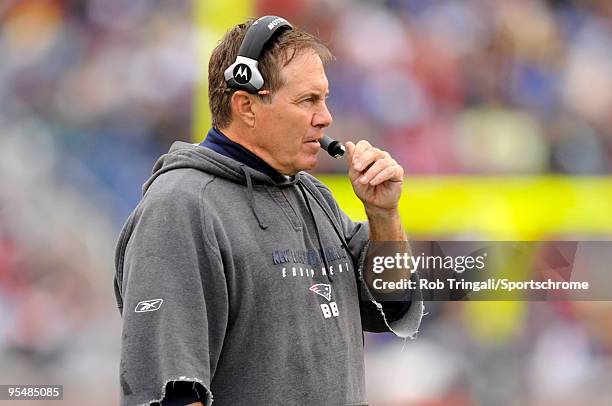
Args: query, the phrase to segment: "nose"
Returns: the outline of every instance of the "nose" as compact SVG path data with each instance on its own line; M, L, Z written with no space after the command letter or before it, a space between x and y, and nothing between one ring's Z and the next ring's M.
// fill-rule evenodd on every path
M327 127L331 125L333 121L331 114L328 109L325 102L323 102L317 112L313 116L312 125L319 128L323 128Z

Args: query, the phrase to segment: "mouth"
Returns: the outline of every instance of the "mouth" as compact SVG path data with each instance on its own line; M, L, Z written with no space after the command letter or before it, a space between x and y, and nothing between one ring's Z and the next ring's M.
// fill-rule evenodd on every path
M309 144L314 144L318 145L320 144L319 140L321 139L319 138L315 138L317 139L312 139L304 142L304 143Z

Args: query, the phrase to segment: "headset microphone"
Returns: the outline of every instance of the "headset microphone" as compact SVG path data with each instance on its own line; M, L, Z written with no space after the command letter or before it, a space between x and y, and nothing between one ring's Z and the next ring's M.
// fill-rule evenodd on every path
M343 156L346 150L344 145L340 142L333 139L325 133L320 141L321 148L328 152L329 155L337 159Z

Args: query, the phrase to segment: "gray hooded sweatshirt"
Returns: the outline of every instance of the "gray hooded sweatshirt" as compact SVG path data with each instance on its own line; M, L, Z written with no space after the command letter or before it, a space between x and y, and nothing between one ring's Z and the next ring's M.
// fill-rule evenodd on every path
M368 223L354 223L340 210L328 189L311 175L302 172L280 184L262 173L204 147L178 142L155 165L153 174L143 187L143 198L125 224L117 244L115 290L118 305L123 319L120 379L123 405L147 404L163 399L166 384L173 381L196 381L204 388L204 404L231 405L366 405L362 331L391 331L401 337L414 336L423 314L422 302L414 300L403 316L393 322L386 320L381 304L362 296L360 265L367 247Z

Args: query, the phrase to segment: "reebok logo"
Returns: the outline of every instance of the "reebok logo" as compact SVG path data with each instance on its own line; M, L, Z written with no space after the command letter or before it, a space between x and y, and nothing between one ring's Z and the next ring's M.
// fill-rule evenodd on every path
M137 304L135 308L135 312L147 312L154 311L158 310L161 306L163 302L163 299L151 299L153 300L148 300L142 301Z

